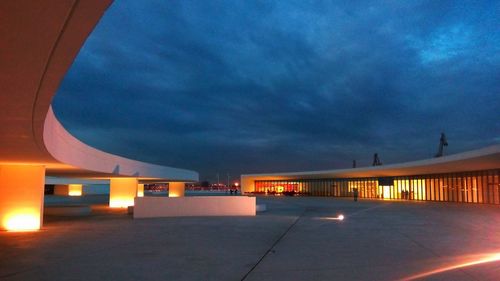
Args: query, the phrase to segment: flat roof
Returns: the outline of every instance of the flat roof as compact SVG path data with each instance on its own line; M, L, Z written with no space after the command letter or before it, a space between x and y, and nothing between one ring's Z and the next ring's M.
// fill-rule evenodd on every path
M371 177L402 176L432 174L472 171L494 169L500 168L500 143L480 149L436 158L415 161L396 164L377 166L343 169L312 171L306 171L279 173L251 174L242 175L242 181L247 180L293 179L332 178L352 178Z

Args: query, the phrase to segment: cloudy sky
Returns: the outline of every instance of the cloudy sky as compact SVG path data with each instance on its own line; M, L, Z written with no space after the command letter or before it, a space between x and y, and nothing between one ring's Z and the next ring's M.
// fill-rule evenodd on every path
M83 47L63 82L53 102L56 114L68 130L83 141L102 150L138 160L199 171L202 179L213 180L218 172L224 179L228 172L232 179L246 173L348 168L356 158L358 166L371 165L373 152L378 152L383 163L387 164L432 157L436 152L441 131L446 132L449 144L446 153L450 154L500 143L500 1L245 1L230 0L224 1L129 1L119 0L110 7Z

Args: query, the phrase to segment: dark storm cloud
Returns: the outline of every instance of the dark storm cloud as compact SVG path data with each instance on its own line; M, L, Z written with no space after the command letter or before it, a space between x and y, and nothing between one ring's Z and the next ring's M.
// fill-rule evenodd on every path
M430 157L436 149L440 131L446 131L450 143L449 152L457 152L499 142L500 47L499 18L495 13L500 7L499 2L417 1L386 2L317 1L119 1L113 4L86 43L63 82L54 102L56 112L69 131L89 144L110 152L145 161L199 170L203 178L213 178L218 171L236 176L241 173L349 167L353 158L366 165L376 150L387 163Z

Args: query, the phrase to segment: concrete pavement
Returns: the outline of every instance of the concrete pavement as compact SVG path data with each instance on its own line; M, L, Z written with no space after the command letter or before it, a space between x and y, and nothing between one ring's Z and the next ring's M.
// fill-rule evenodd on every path
M305 280L400 280L434 270L456 266L498 256L484 256L485 253L500 253L500 206L421 202L361 201L355 203L348 199L307 197L258 197L258 203L266 203L268 211L259 214L255 217L219 217L163 218L134 220L123 210L111 210L105 207L106 196L86 196L79 199L71 198L72 203L92 202L93 214L88 217L45 217L44 230L28 233L0 232L0 280ZM500 273L500 262L487 262L425 276L418 280L498 280ZM46 198L46 205L61 203L60 198ZM346 215L343 221L333 220L338 214Z

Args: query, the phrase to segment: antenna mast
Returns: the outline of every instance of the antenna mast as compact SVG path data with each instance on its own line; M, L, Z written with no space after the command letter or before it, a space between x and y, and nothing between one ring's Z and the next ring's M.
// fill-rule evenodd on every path
M375 153L374 156L373 160L373 164L371 165L375 166L379 166L383 164L382 163L379 158L378 153Z
M439 148L438 146L438 151L435 157L442 157L444 153L444 147L449 145L448 144L448 143L445 135L443 131L441 134Z

